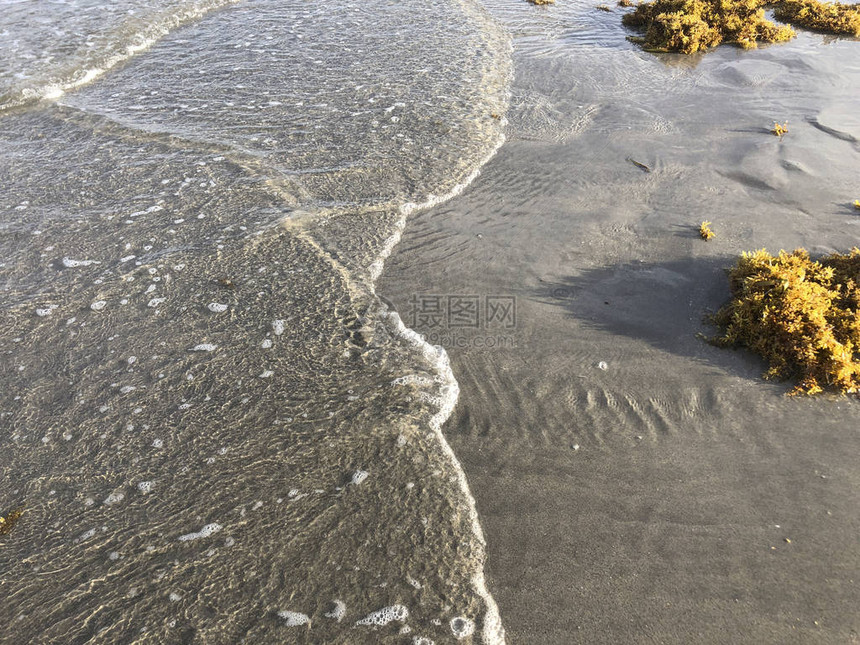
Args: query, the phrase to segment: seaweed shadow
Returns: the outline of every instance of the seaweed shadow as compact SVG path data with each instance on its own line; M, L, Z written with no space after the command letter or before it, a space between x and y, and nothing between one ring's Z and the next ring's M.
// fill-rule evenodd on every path
M568 315L591 327L617 335L643 340L661 350L707 363L746 378L759 378L767 368L759 357L745 351L720 349L710 344L704 339L718 332L706 319L729 300L730 294L726 272L736 259L731 257L715 258L692 258L660 263L634 262L588 269L578 275L551 282L544 282L534 295L538 300L564 309Z

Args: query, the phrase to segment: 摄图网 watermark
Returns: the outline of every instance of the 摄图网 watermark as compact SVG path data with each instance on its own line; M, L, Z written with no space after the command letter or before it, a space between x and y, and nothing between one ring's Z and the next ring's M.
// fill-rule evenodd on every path
M515 296L505 295L441 294L414 294L411 299L407 318L412 328L423 336L428 342L445 347L505 348L517 347L514 332L517 325L517 305Z

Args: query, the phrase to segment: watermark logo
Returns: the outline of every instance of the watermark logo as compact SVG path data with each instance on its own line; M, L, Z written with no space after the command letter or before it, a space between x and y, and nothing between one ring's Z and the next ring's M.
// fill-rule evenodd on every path
M445 347L478 347L483 348L516 347L516 339L513 333L517 325L517 305L515 296L504 295L442 294L414 294L410 300L409 317L411 327L423 335L428 342Z

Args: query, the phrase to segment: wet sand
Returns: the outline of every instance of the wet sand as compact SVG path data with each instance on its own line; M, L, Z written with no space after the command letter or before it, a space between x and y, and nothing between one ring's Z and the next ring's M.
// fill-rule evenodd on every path
M747 352L717 349L695 336L714 332L702 320L728 299L724 269L744 250L805 247L814 253L846 250L859 242L860 218L849 206L859 195L860 129L852 110L860 77L860 43L803 34L792 44L747 52L725 47L696 59L656 58L623 44L611 50L575 33L548 40L523 28L515 41L516 70L506 144L462 197L410 219L399 247L388 261L378 289L419 332L437 336L447 348L462 395L444 431L470 482L488 544L487 578L511 643L844 643L858 640L860 595L860 473L858 469L860 402L848 397L788 398L789 384L762 381L763 363ZM466 318L433 318L427 307L462 303L467 296L480 305L476 327L458 327ZM516 298L516 324L487 320L487 297ZM718 238L705 243L695 233L701 220L712 220ZM789 120L790 134L781 139L767 132L774 119Z

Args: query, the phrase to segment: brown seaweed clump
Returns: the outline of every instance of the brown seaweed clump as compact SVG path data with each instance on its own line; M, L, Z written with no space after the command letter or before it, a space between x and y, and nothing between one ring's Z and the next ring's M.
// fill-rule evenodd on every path
M825 388L845 392L856 392L860 385L860 252L856 247L848 254L833 254L813 262L805 249L798 249L791 253L782 251L775 258L764 250L743 254L729 274L732 300L712 318L724 334L711 340L721 346L744 346L763 357L771 365L764 378L795 378L799 383L791 393L817 394Z
M555 0L527 0L530 2L535 5L545 5L554 4Z
M844 4L837 2L820 2L816 0L781 0L775 7L774 16L779 20L809 29L833 34L860 37L860 5Z
M23 514L24 510L22 506L11 511L4 516L0 516L0 536L4 536L10 533L13 528Z
M735 44L746 49L756 47L758 43L783 42L793 38L796 32L790 27L773 23L765 18L764 10L765 0L655 0L649 3L639 4L635 10L623 17L623 25L645 31L643 38L632 39L651 51L674 52L690 54L726 43Z
M774 126L771 130L771 133L781 138L787 133L789 132L788 127L788 123L780 124L775 121Z
M617 5L617 6L626 8L635 6L635 4L634 0L618 0Z

